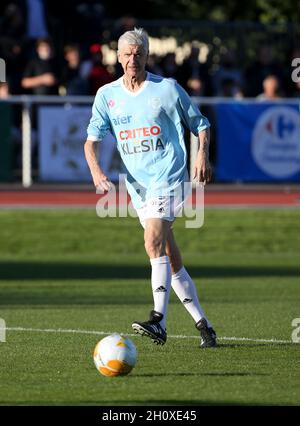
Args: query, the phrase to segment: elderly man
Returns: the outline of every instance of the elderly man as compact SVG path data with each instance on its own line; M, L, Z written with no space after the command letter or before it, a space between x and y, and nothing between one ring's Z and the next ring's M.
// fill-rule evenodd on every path
M118 60L122 66L124 74L121 78L99 89L95 98L90 123L87 130L88 136L85 145L85 155L96 187L106 191L110 190L110 182L99 166L94 149L94 141L101 141L109 131L114 134L121 157L127 169L126 185L144 230L145 249L150 259L152 269L151 280L154 302L154 307L147 322L134 321L132 325L135 332L150 337L156 344L163 344L167 341L166 322L167 308L171 286L194 320L196 328L200 331L201 337L200 347L204 348L216 346L216 334L202 310L198 300L195 284L182 264L181 256L173 235L172 224L184 201L181 189L189 179L187 171L187 155L183 137L184 133L182 122L199 138L200 144L195 166L194 176L199 182L208 183L211 178L211 169L208 156L209 140L209 122L192 103L190 98L176 81L152 74L145 70L149 49L148 34L142 29L134 29L123 34L118 41Z

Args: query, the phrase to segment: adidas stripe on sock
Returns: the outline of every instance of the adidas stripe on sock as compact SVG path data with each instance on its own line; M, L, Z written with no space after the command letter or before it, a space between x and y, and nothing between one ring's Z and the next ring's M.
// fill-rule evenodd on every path
M184 267L182 267L176 274L172 275L172 279L171 284L173 289L178 297L192 317L196 324L201 318L205 317L204 313L201 307L198 299L196 287L192 279ZM206 318L209 327L213 327L212 326Z

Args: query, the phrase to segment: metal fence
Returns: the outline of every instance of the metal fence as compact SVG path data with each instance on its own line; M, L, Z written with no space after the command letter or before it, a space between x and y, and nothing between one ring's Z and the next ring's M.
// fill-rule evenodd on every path
M33 122L32 111L34 106L65 105L63 106L73 105L92 105L94 97L88 96L29 96L25 95L23 96L11 96L5 100L1 100L0 102L16 105L21 105L21 124L22 146L22 185L26 188L31 186L33 182L32 167L32 130ZM212 98L194 97L193 100L200 108L204 115L207 115L206 112L210 107L214 107L219 104L255 104L262 105L262 102L252 98L237 99L216 97ZM198 142L196 137L191 134L190 139L190 164L194 163L198 147ZM300 105L300 99L281 98L274 102L279 105L288 103L289 104ZM212 141L215 142L215 129L212 127ZM265 105L269 101L264 101Z

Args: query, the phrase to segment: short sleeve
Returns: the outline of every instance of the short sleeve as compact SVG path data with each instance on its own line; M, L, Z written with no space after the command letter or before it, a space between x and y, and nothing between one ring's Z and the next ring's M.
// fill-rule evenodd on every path
M200 131L204 130L210 127L209 121L206 117L202 115L198 108L192 101L190 97L182 87L177 83L175 85L178 95L177 109L180 116L185 124L196 137Z
M104 97L102 93L98 91L96 96L94 102L92 109L92 116L90 120L89 124L87 128L87 139L94 141L101 141L107 134L107 133L111 131L110 121L107 112L107 108L106 103Z

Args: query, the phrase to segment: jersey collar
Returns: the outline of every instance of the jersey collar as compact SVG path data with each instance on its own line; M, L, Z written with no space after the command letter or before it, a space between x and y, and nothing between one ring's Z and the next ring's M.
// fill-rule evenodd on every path
M133 97L137 96L138 95L143 91L144 91L147 86L149 82L149 72L146 71L146 78L142 85L137 92L133 92L127 89L125 85L123 79L123 75L120 79L121 86L125 92Z

